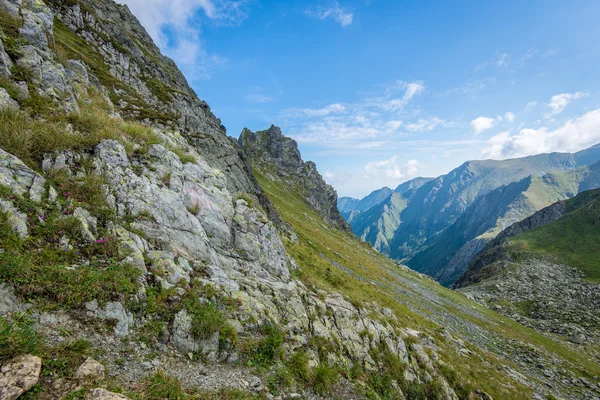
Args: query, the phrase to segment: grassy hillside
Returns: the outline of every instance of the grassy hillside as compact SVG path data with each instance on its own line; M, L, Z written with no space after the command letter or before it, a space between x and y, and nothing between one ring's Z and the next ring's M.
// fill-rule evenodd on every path
M597 198L588 204L577 207L584 199L578 198L566 203L568 208L575 210L554 222L527 232L510 240L512 246L519 247L528 252L553 256L558 258L562 261L581 270L589 280L600 281L600 198Z
M355 304L376 301L379 305L391 308L398 317L397 326L426 332L432 336L440 347L443 360L455 366L461 384L479 387L499 399L518 399L531 398L531 392L506 374L506 368L519 369L519 358L523 348L533 348L539 355L539 360L547 360L554 365L560 365L580 376L592 376L600 374L600 366L583 352L575 352L553 340L539 334L468 300L464 296L446 289L429 279L422 277L375 252L369 245L360 241L356 237L331 228L323 222L294 189L257 175L257 179L285 221L291 224L298 237L297 241L288 240L284 243L288 251L297 261L300 267L296 274L306 285L329 291L338 291ZM465 341L464 346L475 353L467 359L458 353L444 332L449 332ZM537 382L541 378L537 367L527 374L530 381Z
M558 201L574 196L578 191L581 183L589 172L591 167L584 167L548 174L541 177L531 176L520 181L498 188L476 199L454 223L440 234L430 240L426 249L420 252L408 261L407 265L416 270L432 276L443 285L452 285L466 269L470 259L465 259L457 264L452 262L454 257L462 246L477 238L486 239L492 239L504 229L516 222L528 217L537 211Z

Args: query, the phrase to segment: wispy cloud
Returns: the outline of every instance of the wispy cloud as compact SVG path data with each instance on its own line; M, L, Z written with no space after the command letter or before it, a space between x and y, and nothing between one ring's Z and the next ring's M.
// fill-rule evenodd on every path
M232 25L238 25L247 17L246 0L118 0L119 3L127 5L140 21L150 35L163 52L175 60L186 75L192 79L206 79L210 77L213 70L227 64L227 60L216 54L209 53L203 45L200 30L203 21L210 21L217 24Z
M545 115L546 118L550 118L563 112L566 107L574 100L586 97L589 93L581 92L574 93L564 93L553 96L547 106L550 110Z
M510 55L507 53L503 53L499 55L496 61L496 65L499 67L506 67L508 66L508 62Z
M491 77L492 78L474 80L462 84L456 87L451 88L435 94L436 97L446 97L454 95L470 95L474 96L486 88L489 83L495 82L495 78Z
M523 129L512 135L510 131L503 132L491 138L484 147L482 153L487 157L500 159L512 157L520 157L547 152L559 151L564 152L575 152L600 143L600 109L596 109L574 119L569 120L559 128L551 130L546 127L535 129Z
M532 101L528 102L524 110L526 112L528 112L536 108L537 106L537 101Z
M444 120L437 117L434 117L430 119L420 119L415 123L408 124L405 128L409 131L416 132L425 132L435 130L437 127L449 124Z
M424 92L425 88L423 82L418 81L412 82L397 81L389 85L381 87L377 95L366 97L355 103L334 103L318 108L291 108L283 110L278 114L283 126L289 127L288 131L299 143L316 143L330 147L342 142L358 146L374 142L381 142L391 137L398 136L401 132L405 115L405 109L411 101Z
M271 102L274 100L273 97L261 94L249 94L245 96L245 97L248 102L254 103L258 103L262 104Z
M329 7L317 7L305 10L304 12L307 16L321 20L332 19L339 23L343 27L345 27L352 24L353 20L353 12L348 10L341 7L338 1L334 1Z

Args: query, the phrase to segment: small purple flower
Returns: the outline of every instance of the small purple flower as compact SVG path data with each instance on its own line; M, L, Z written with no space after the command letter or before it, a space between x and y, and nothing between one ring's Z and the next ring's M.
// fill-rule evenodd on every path
M15 197L12 195L10 195L9 198L12 199Z

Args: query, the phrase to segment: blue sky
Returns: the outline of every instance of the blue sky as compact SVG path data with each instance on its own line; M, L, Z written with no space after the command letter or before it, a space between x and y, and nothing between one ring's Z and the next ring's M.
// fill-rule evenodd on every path
M166 55L176 61L201 99L205 99L227 128L229 135L237 137L244 126L257 131L275 124L298 141L304 160L314 160L322 174L341 194L359 197L385 185L393 187L414 176L436 176L447 172L469 159L517 157L552 151L576 151L600 142L600 2L594 0L462 1L338 0L334 1L198 0L120 0L131 8Z

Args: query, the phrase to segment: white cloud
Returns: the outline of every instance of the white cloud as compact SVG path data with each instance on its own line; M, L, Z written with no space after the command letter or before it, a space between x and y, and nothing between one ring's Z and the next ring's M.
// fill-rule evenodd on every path
M245 96L246 100L253 103L262 103L260 104L271 102L274 100L273 97L261 94L249 94Z
M587 93L581 92L574 93L565 93L556 95L552 97L550 102L547 106L551 109L546 115L545 113L546 119L559 114L574 100L587 96Z
M481 133L494 127L497 121L495 118L485 117L481 116L471 121L471 125L476 136L477 135Z
M309 16L320 20L324 20L330 18L334 20L339 23L343 28L353 23L353 13L341 7L338 1L336 1L329 7L319 7L312 9L306 10L305 14Z
M386 112L394 112L403 110L408 103L416 96L421 94L425 91L425 87L422 81L409 82L397 81L394 83L386 87L382 96L375 97L366 99L367 105ZM398 97L398 95L403 93L402 97Z
M431 131L435 129L439 126L443 126L447 122L437 117L434 117L428 120L424 119L419 119L419 121L415 123L408 124L406 127L407 130L415 132L424 132Z
M416 160L409 160L404 164L399 164L396 156L394 156L388 160L376 161L372 161L366 164L364 168L364 177L367 179L377 179L383 177L392 181L398 181L411 178L416 176L422 168L421 164Z
M122 4L126 4L141 23L162 51L176 61L186 75L192 79L204 79L209 78L212 70L225 64L226 60L220 56L207 52L202 43L200 28L202 19L208 19L215 23L231 25L239 24L246 16L245 8L246 0L117 0ZM170 34L165 34L167 29Z
M546 128L534 129L523 129L513 136L509 131L501 133L491 138L487 143L482 152L485 157L496 158L522 157L530 155L557 151L564 152L574 152L587 148L600 142L600 109L596 109L577 118L568 121L562 126L554 130Z
M333 114L337 114L345 112L346 108L343 104L335 103L322 108L317 109L311 108L291 108L283 110L281 114L288 118L315 117L324 117Z
M515 114L511 112L506 112L504 116L505 119L509 122L513 122L516 118Z
M401 116L406 106L426 89L421 81L411 82L397 81L380 89L379 95L364 98L357 103L335 103L319 108L290 108L279 112L280 125L287 128L288 133L300 143L317 143L331 147L337 146L341 143L359 148L368 144L369 146L378 145L401 134L403 123Z

